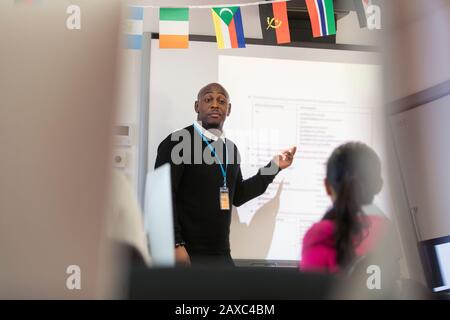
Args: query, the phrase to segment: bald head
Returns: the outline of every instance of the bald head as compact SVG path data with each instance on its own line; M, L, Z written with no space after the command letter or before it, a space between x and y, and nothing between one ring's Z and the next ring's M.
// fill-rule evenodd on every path
M227 91L221 84L217 83L211 83L209 84L208 84L199 90L197 98L199 101L201 98L201 97L208 93L212 92L216 92L221 93L228 99L229 99L229 95Z

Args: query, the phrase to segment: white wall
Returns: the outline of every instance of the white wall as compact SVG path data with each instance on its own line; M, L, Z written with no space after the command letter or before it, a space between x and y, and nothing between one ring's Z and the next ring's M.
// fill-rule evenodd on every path
M363 45L374 46L378 46L381 41L381 34L382 34L380 30L370 30L367 28L360 28L356 12L352 10L349 14L342 18L337 21L337 26L336 43L341 44ZM383 18L381 21L382 29L383 27Z

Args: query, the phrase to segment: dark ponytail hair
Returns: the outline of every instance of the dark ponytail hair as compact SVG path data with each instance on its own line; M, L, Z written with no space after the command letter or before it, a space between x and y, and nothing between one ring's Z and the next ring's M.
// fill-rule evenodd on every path
M336 258L337 262L340 267L346 267L355 257L355 242L361 241L363 237L363 232L366 227L360 218L362 214L361 207L372 202L374 197L381 189L382 182L381 173L381 164L379 159L375 152L365 144L356 142L351 142L343 145L334 150L327 163L327 169L326 178L336 194L336 198L332 208L325 214L324 219L334 220L335 224L335 242L337 254Z

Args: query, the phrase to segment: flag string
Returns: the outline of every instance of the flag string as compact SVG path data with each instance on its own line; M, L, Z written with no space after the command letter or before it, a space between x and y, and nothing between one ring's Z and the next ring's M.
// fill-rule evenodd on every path
M292 0L272 0L268 1L259 1L248 3L226 4L220 4L198 5L174 5L170 6L158 5L144 5L146 4L138 5L134 5L132 4L128 6L130 7L153 8L181 8L198 9L202 9L220 7L239 7L254 6L264 4L268 4L280 2L289 2Z

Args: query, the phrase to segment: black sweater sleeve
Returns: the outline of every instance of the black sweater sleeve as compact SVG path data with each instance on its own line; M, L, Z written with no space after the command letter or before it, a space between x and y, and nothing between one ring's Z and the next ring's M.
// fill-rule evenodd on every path
M180 208L176 208L176 199L178 188L180 184L184 169L184 164L175 165L171 159L173 144L169 136L163 141L161 143L158 148L156 161L155 162L155 169L167 163L169 163L171 167L172 198L173 202L173 212L174 226L175 244L184 242L182 234L181 226L179 222Z
M269 184L272 183L276 175L280 172L280 168L271 160L266 166L258 170L258 173L248 179L244 180L242 176L240 165L239 164L237 176L235 193L233 201L233 205L239 206L252 199L257 197L265 192Z

